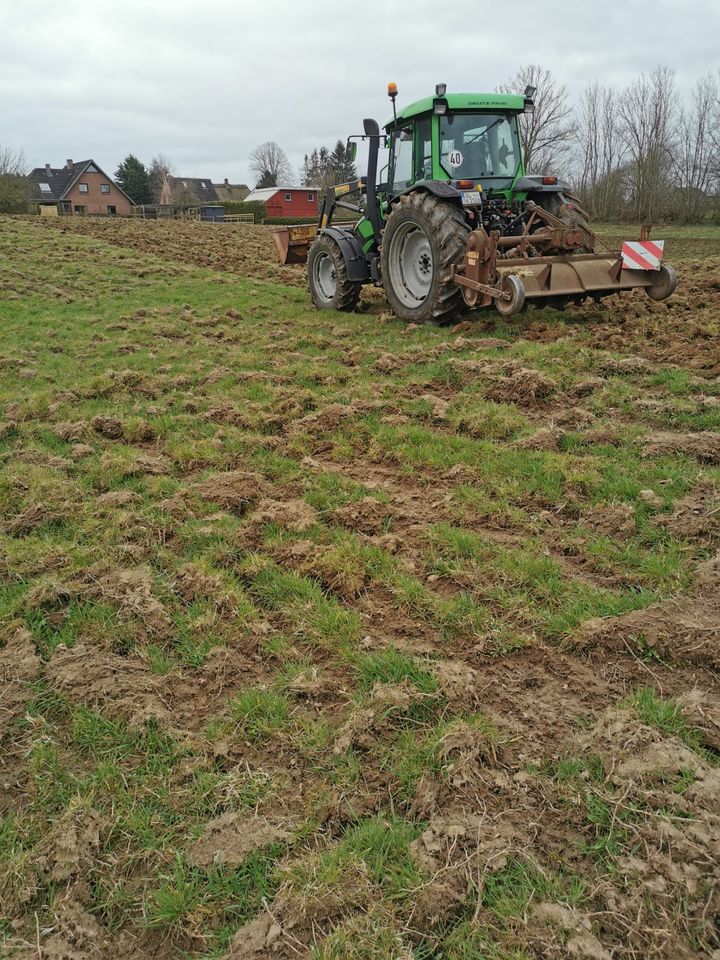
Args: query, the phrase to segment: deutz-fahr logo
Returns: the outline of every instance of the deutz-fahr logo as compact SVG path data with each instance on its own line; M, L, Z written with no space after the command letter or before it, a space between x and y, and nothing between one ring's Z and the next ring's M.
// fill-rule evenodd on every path
M468 106L484 106L482 105L503 106L503 101L499 99L486 98L481 100L468 100Z

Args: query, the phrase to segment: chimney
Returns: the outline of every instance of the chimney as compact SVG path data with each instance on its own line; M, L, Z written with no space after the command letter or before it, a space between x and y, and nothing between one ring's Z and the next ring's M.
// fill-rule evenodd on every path
M45 172L47 177L50 178L52 175L52 169L50 163L46 163L45 166Z
M228 178L225 178L224 180L224 184L227 188L229 185L229 183Z
M67 169L71 169L73 165L73 160L71 159L67 159L66 161L66 165Z

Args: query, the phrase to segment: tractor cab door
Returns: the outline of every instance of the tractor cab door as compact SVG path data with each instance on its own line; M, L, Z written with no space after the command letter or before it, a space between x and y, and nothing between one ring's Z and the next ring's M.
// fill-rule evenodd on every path
M392 134L389 177L389 194L394 195L402 193L415 183L432 177L432 121L429 115L408 122L398 127Z

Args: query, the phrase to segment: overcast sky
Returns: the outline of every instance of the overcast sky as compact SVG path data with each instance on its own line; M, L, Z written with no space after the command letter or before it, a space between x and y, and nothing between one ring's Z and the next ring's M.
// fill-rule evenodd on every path
M23 149L30 166L93 158L111 173L129 151L148 163L157 152L168 156L176 174L249 183L248 153L266 139L278 141L297 170L306 151L360 131L364 115L384 121L390 112L385 87L390 79L399 83L399 105L431 93L437 81L447 82L449 91L492 91L523 63L536 62L551 69L576 97L591 80L623 87L639 73L665 64L675 70L679 92L687 98L697 78L719 67L720 0L627 0L601 3L596 0L506 0L501 4L464 0L363 0L354 4L323 0L94 0L51 0L31 4L0 0L0 145Z

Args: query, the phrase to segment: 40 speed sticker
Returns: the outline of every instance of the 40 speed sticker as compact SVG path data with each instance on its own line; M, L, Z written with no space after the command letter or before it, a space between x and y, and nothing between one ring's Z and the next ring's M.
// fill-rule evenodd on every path
M463 153L459 150L451 150L448 155L448 164L453 168L461 166L463 162Z

